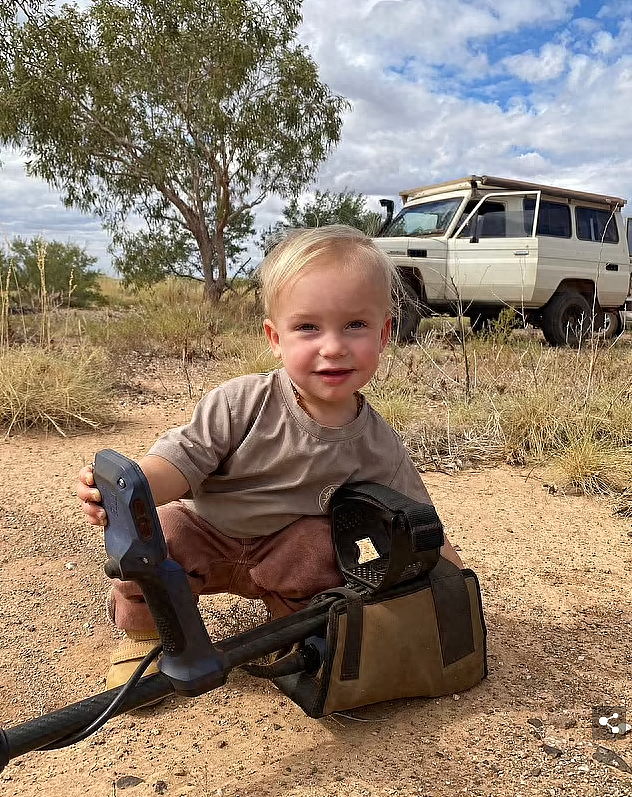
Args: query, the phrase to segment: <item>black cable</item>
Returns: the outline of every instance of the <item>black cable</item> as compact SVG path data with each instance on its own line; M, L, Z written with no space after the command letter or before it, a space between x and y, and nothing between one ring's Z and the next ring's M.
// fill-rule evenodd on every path
M58 750L77 743L83 740L101 728L110 718L116 714L118 709L138 682L151 663L155 660L162 651L162 645L157 645L145 656L129 679L104 711L84 729L37 749L44 751Z

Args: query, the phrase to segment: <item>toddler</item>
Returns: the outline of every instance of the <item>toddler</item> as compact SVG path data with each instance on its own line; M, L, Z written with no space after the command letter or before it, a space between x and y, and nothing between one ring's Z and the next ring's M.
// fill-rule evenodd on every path
M254 374L232 379L209 392L198 404L189 423L165 433L139 462L151 489L171 557L184 568L195 595L226 592L263 600L273 618L283 617L305 606L314 594L343 583L333 551L327 505L334 490L346 482L370 481L386 485L422 503L431 500L397 433L371 407L359 391L373 377L391 332L391 296L396 275L393 263L362 232L340 225L300 231L275 247L262 262L259 274L266 318L262 324L271 349L284 366L267 374ZM136 583L114 581L107 600L108 615L125 636L112 655L107 687L112 688L126 681L144 655L157 643L156 627ZM107 521L89 465L81 469L77 492L90 523L104 526ZM464 566L447 540L441 554L460 567Z

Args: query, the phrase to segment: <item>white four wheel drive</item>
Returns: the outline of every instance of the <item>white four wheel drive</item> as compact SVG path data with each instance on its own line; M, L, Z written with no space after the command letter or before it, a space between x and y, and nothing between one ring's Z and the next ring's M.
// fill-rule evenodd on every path
M402 192L403 208L393 219L391 201L383 200L390 213L375 243L394 259L403 281L397 332L400 342L413 338L422 317L439 313L468 316L474 331L483 330L506 307L514 308L523 323L541 327L549 344L578 346L585 335L596 332L612 337L620 331L626 298L632 294L630 250L622 209L626 202L623 198L487 176L474 176Z

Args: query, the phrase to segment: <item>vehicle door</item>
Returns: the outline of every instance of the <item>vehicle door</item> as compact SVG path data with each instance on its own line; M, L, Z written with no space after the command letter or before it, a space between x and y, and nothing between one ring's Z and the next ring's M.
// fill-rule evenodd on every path
M446 232L463 203L465 194L461 193L457 195L434 197L428 198L421 202L406 205L392 222L375 241L377 245L389 254L403 274L412 269L423 284L426 298L429 304L442 301L445 295L447 263L447 249Z
M523 191L519 192L493 192L480 199L472 208L469 204L448 243L448 273L453 300L462 303L504 304L519 307L531 301L536 278L538 259L538 241L535 235L535 223L538 213L540 198L540 191Z

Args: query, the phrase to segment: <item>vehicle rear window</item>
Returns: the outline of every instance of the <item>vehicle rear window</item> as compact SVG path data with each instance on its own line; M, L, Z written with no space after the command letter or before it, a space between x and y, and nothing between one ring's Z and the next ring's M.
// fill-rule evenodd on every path
M577 237L581 240L617 244L619 239L614 212L585 207L576 207L575 214Z
M553 202L548 200L540 200L539 213L536 231L536 236L547 236L565 238L570 238L572 233L570 207L566 204ZM525 217L525 225L527 234L531 234L531 225L535 208L535 197L526 197L524 201ZM530 213L530 217L526 214Z

